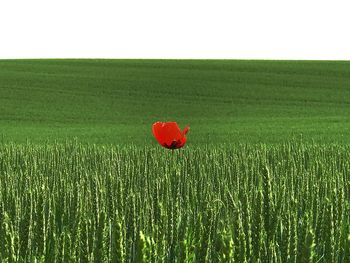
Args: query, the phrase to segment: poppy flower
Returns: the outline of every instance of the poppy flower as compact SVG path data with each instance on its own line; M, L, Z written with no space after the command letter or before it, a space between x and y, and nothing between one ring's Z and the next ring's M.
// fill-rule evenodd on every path
M177 149L183 147L186 142L186 138L185 136L190 128L188 126L181 132L176 122L157 122L153 124L152 129L153 134L157 141L164 147L170 149Z

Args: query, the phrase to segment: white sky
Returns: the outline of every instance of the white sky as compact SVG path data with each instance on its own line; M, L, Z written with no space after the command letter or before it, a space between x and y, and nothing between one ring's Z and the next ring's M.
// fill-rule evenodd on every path
M130 0L118 1L94 0L0 0L0 58L204 58L249 59L319 59L350 60L350 2L335 0L260 0L254 1L248 0L234 1L215 0L211 1L201 0L144 0L140 1Z

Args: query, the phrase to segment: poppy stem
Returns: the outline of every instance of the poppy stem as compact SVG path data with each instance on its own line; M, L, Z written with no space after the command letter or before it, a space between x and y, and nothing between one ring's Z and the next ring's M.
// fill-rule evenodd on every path
M175 165L175 148L173 148L172 150L171 148L172 154L172 160L173 158L172 162L173 160L173 165Z

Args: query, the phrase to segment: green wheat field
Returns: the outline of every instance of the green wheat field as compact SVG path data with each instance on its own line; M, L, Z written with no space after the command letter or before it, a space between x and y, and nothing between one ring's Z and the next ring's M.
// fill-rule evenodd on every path
M344 61L166 60L105 60L53 59L49 60L0 60L0 262L271 262L350 262L350 62ZM181 128L190 125L186 145L178 150L168 150L158 145L151 132L151 125L157 121L177 121Z

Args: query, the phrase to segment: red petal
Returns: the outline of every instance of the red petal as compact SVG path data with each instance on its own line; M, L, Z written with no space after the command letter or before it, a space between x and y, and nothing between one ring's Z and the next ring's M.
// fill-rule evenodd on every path
M186 135L190 128L191 127L187 126L183 129L182 134L185 135Z
M180 148L185 144L186 140L185 135L189 129L189 127L187 127L181 132L176 122L157 122L153 124L152 129L153 134L159 143L163 146L170 149L175 149Z

